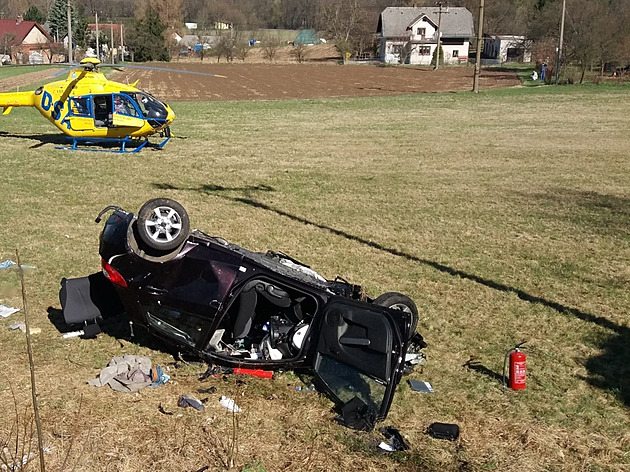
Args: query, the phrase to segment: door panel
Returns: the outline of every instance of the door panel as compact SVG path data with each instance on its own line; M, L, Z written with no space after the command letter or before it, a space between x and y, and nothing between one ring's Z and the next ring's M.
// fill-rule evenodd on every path
M399 380L404 342L399 330L386 308L350 300L336 296L325 308L320 326L319 336L313 369L317 380L341 405L358 405L367 409L367 416L384 417L389 409L395 388ZM356 414L356 408L352 407L351 414Z

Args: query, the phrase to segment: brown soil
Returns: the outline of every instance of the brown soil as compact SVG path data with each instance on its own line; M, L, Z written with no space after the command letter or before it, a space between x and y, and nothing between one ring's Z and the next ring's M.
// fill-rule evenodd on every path
M212 101L302 99L333 97L352 97L426 93L450 91L467 91L472 90L474 67L470 66L446 67L436 71L429 67L404 66L400 67L353 63L340 66L328 47L310 52L306 62L299 64L291 61L285 52L278 54L273 63L264 62L260 52L247 57L245 62L218 63L212 58L207 58L202 62L198 59L186 59L167 64L154 64L157 67L223 75L224 78L165 71L127 68L112 75L110 79L129 84L139 79L138 87L147 91L166 101ZM480 89L511 87L521 84L515 73L491 69L481 71Z
M51 77L60 70L56 70L49 70L37 71L10 77L0 80L0 93L7 92L11 90L16 90L47 79Z

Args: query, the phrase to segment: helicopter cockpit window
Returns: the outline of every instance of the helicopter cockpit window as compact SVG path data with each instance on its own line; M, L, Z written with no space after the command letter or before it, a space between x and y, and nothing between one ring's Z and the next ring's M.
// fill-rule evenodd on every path
M69 99L70 105L70 110L72 115L79 116L91 116L91 113L89 105L88 97L73 97Z
M141 93L136 93L136 99L141 109L144 116L151 119L166 119L167 115L166 109L163 104L151 96L147 94Z
M141 117L138 111L134 105L132 100L126 95L114 94L114 113L123 114L128 116L137 117Z

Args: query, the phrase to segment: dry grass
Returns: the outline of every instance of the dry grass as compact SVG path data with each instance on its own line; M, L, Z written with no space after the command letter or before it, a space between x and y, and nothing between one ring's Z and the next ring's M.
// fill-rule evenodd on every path
M28 110L16 110L2 122L0 217L0 260L11 258L17 246L24 262L38 267L27 275L31 323L43 331L32 339L38 374L38 390L51 470L59 470L70 435L77 439L74 458L80 471L184 471L228 469L265 470L388 470L617 471L630 469L629 303L630 261L628 158L630 121L628 88L530 88L489 93L255 103L176 103L175 139L163 150L125 156L59 151L50 141L55 130ZM115 354L148 354L155 362L168 366L174 359L150 346L102 335L96 340L62 340L46 310L59 307L57 292L61 277L80 276L98 270L98 226L91 223L99 210L110 203L136 211L146 199L162 195L173 197L188 207L194 226L256 250L279 249L305 261L328 277L339 275L364 285L373 296L393 289L411 294L421 309L419 329L429 342L427 365L413 377L431 382L437 392L422 397L401 384L386 424L394 424L409 438L411 453L382 454L376 449L379 433L354 433L335 424L328 399L294 389L302 381L291 373L280 373L274 381L228 378L197 381L202 366L170 367L173 383L130 396L85 385ZM18 313L0 324L0 343L6 351L0 366L23 402L29 397L28 372L23 334L4 328L21 317ZM528 339L528 389L503 395L494 374L501 374L504 351L523 339ZM455 443L431 439L423 432L432 421L459 423L462 437ZM204 413L176 407L178 395L213 385ZM3 302L20 306L15 272L0 271ZM245 412L235 418L217 405L219 395L232 395ZM0 380L0 409L12 412L12 398L5 379ZM462 366L472 355L482 366L475 371ZM82 395L81 418L75 418ZM174 415L160 414L158 404ZM1 424L2 437L10 423Z

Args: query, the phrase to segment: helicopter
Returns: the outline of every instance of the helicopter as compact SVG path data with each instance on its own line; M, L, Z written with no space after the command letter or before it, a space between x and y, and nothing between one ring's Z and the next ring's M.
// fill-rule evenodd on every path
M171 138L170 125L176 117L173 110L165 103L148 93L136 88L138 81L128 85L108 80L103 73L99 71L100 59L87 57L70 71L66 79L41 86L34 91L0 93L0 105L3 109L3 115L8 115L14 107L34 107L47 119L72 141L72 146L61 149L79 150L78 144L97 144L112 143L120 145L120 150L114 152L138 152L147 145L149 136L158 134L164 139L157 147L162 148ZM139 66L123 66L128 67L158 69ZM131 151L127 150L128 143L134 147ZM202 73L208 76L218 75Z

